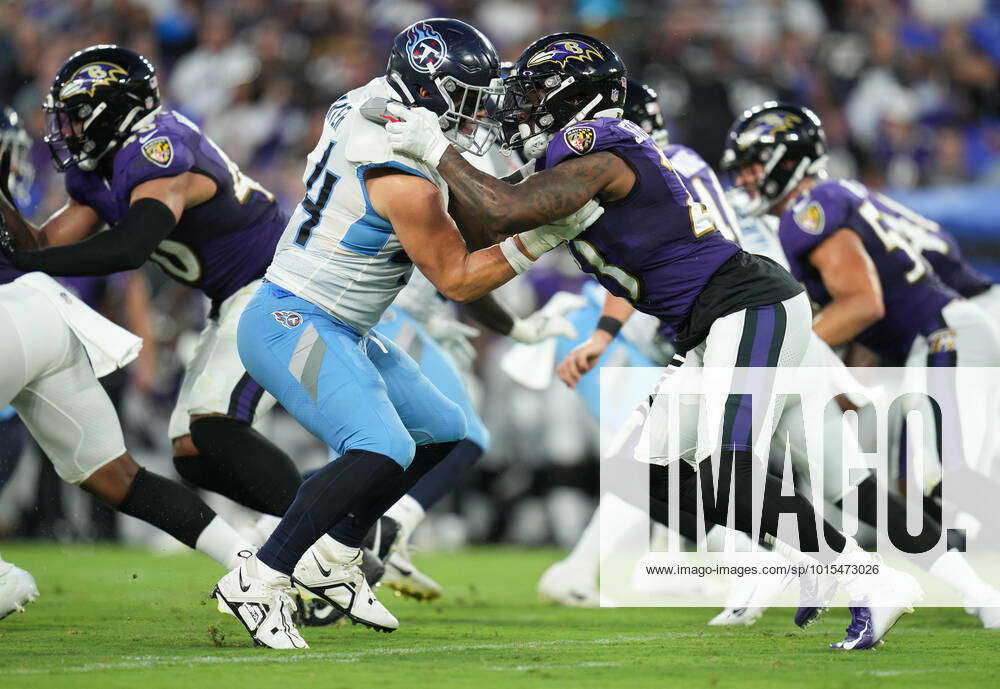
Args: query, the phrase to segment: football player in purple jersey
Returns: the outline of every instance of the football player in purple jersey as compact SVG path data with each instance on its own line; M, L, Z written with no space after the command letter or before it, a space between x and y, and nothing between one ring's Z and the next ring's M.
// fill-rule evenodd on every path
M97 276L137 268L152 259L174 280L202 291L211 301L210 316L187 370L169 428L178 473L195 485L222 494L249 507L271 515L281 515L294 498L301 477L288 456L251 425L275 402L245 371L236 350L235 331L241 312L261 281L288 218L270 193L239 170L220 148L180 114L161 105L156 73L146 58L124 47L98 44L75 53L59 70L43 105L48 131L45 137L57 169L64 173L68 199L61 209L36 228L13 213L6 218L19 243L8 242L8 263L20 271L40 271L56 276Z
M0 330L5 336L0 344L0 409L11 403L62 479L80 486L117 511L142 519L230 568L248 544L196 494L184 485L156 474L137 464L126 450L119 420L109 397L97 380L135 358L140 340L107 321L48 276L19 270L0 252ZM33 173L17 164L21 153L15 149L31 144L14 111L3 108L0 112L0 229L8 217L16 217L14 203L31 184ZM0 619L39 596L34 580L26 571L0 559ZM21 451L15 432L0 426L0 445L12 465ZM10 475L0 470L0 491Z
M575 212L593 198L601 202L606 213L568 245L583 270L593 275L608 291L629 301L637 310L658 317L677 333L677 348L684 366L760 367L799 366L809 339L810 307L801 287L786 271L768 259L748 254L717 231L707 210L695 200L661 150L641 127L621 118L626 86L625 65L610 47L592 37L571 32L543 37L524 50L505 83L507 94L497 116L504 124L505 142L535 161L534 172L515 185L478 173L448 143L435 116L429 111L390 106L390 112L402 121L386 125L394 149L433 165L449 184L452 204L461 208L462 230L476 243L520 231ZM837 648L868 648L876 645L919 595L919 585L908 575L884 568L874 577L842 577L853 597L870 601L854 614L871 622L852 630ZM666 464L681 458L681 511L694 515L697 477L711 466L698 448L696 423L680 424L682 456L670 455L663 437L653 442L650 501L654 517L663 522L667 516ZM753 467L754 409L749 395L731 394L727 400L721 447L724 459L739 474L748 475ZM826 561L842 564L868 562L871 557L829 524L833 553L817 554ZM752 532L748 491L736 491L736 530ZM770 382L764 382L761 392L769 397Z

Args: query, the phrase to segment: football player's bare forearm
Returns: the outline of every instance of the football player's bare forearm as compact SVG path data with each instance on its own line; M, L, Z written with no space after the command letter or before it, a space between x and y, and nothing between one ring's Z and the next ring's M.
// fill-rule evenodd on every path
M600 315L614 318L624 324L632 315L636 311L635 307L626 300L609 293L606 298Z
M517 275L497 245L486 249L460 255L451 254L444 256L437 266L418 266L445 297L454 301L464 303L477 300Z
M532 229L563 218L578 210L604 188L610 155L596 154L579 158L534 175L516 185L508 184L474 168L456 151L449 149L441 158L438 169L448 184L450 193L464 208L472 208L487 231L499 235L509 235Z
M880 301L875 301L866 294L835 299L814 317L813 328L817 335L832 348L850 341L870 326L882 318L884 311Z

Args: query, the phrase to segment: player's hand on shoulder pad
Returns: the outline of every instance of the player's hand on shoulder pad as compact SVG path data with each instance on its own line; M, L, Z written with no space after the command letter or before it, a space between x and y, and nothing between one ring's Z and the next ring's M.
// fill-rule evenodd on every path
M398 120L387 124L385 128L387 133L390 145L394 152L424 161L435 168L450 143L442 131L438 116L426 108L409 108L401 104L390 102L386 108L387 112Z
M468 339L477 337L481 334L478 329L460 322L455 319L438 315L433 316L424 323L424 330L448 352L460 367L469 368L476 355L475 349Z
M577 331L570 321L560 314L548 313L544 311L538 311L523 319L516 319L508 337L524 344L534 344L551 338L560 336L572 339L577 338Z

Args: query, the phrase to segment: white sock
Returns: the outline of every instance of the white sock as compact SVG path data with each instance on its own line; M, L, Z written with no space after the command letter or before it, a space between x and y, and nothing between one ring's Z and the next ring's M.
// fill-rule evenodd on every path
M997 590L981 579L961 553L957 551L949 551L939 557L928 570L930 574L943 581L961 593L965 599L966 605L978 608L998 596Z
M262 543L268 539L282 519L272 515L262 515L254 524L253 528L259 536Z
M345 564L350 562L358 556L360 552L360 548L348 546L339 542L327 534L325 534L313 545L325 559L335 563Z
M423 519L425 515L425 511L418 501L413 498L409 495L404 495L393 505L385 512L385 516L389 517L400 523L404 543L410 536Z
M214 518L198 537L195 548L218 562L228 570L235 568L238 564L237 553L243 550L254 550L252 546L246 541L226 522L217 514Z

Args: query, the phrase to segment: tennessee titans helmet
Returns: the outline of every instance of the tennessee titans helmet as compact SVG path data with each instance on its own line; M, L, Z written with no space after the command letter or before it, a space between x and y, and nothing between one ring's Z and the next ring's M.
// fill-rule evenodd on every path
M0 177L0 185L5 181L7 187L0 186L0 190L15 206L23 206L29 202L31 188L34 182L35 172L31 159L31 151L32 141L15 110L4 105L0 110L0 168L6 175L6 180Z
M43 105L47 123L47 132L43 140L49 145L55 167L61 172L75 165L86 171L94 170L103 157L119 145L160 106L160 97L154 68L146 58L132 50L114 45L95 45L80 51L71 56L59 70Z
M661 148L668 145L669 139L656 92L649 85L628 78L623 117L642 127L651 137L656 145Z
M463 150L482 155L495 143L500 126L491 117L503 92L498 54L489 39L469 24L455 19L434 18L417 22L403 30L395 37L386 70L389 83L405 104L425 107L439 115L442 129L449 140Z
M764 171L755 184L745 188L753 199L747 211L753 214L762 214L783 200L807 176L821 175L825 170L827 151L826 137L819 119L813 111L804 106L770 101L746 111L738 118L729 131L721 164L723 170L732 173L759 163Z
M505 145L514 149L522 149L529 158L539 157L544 151L552 134L576 122L598 116L621 117L626 95L626 67L614 50L598 39L580 33L557 33L540 38L527 47L515 63L511 75L503 82L507 93L498 116L502 124Z

